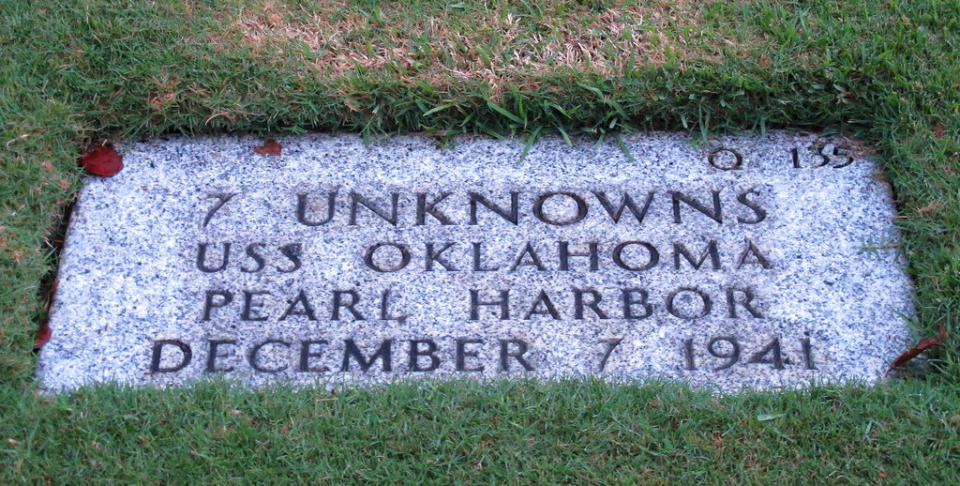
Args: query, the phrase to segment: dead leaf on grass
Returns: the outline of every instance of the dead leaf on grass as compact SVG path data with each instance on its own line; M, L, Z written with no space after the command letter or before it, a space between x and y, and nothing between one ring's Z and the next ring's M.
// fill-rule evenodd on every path
M947 331L945 326L941 324L939 331L939 336L936 338L927 338L921 339L917 345L900 355L892 364L887 372L887 374L894 369L908 362L931 347L941 345L946 341L947 335Z
M40 327L37 332L35 340L34 349L33 347L34 353L38 351L50 340L52 333L51 329L48 324L49 323L44 322Z
M919 214L928 214L936 212L944 208L944 203L941 201L934 201L922 207L915 209L915 212Z

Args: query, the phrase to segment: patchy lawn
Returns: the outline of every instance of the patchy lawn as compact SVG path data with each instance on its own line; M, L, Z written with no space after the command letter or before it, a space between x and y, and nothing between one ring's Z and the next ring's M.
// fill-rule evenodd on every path
M803 481L956 483L960 440L960 347L957 340L960 291L960 3L954 1L880 2L642 2L605 0L454 2L244 2L54 1L37 5L0 0L0 161L0 482L219 482L244 478L316 481L543 482ZM37 395L32 377L34 332L43 319L57 259L59 217L80 186L76 157L92 142L170 133L356 131L368 136L425 131L441 138L463 133L529 137L549 132L592 140L630 130L687 130L705 138L719 132L773 127L840 132L875 146L896 193L903 248L917 289L917 337L948 327L948 343L931 351L931 367L874 388L830 387L795 393L716 397L675 386L622 387L591 382L411 385L333 394L314 390L237 390L216 383L167 392L100 387L53 399Z

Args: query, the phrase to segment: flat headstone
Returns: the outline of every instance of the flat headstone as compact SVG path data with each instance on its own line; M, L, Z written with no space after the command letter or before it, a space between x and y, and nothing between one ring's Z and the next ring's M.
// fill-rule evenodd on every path
M700 146L677 134L633 135L600 144L540 139L523 158L525 142L460 137L452 147L442 149L431 138L397 137L367 145L357 136L308 135L280 139L282 156L256 155L254 137L174 138L121 146L126 168L113 178L88 177L72 213L51 313L52 338L40 353L38 374L43 387L57 391L96 381L165 386L217 375L256 385L280 381L327 386L386 382L410 378L474 377L479 378L602 376L612 380L670 379L722 390L791 387L823 382L876 381L908 343L912 290L899 249L891 191L861 149L843 139L775 132L759 138L722 138Z

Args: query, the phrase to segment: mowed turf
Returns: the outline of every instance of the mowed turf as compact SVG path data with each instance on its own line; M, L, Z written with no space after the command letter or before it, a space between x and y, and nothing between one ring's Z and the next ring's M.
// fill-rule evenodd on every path
M367 481L636 483L647 482L896 482L957 483L960 454L960 328L960 1L812 2L451 1L229 2L0 1L0 389L0 483L83 482ZM461 132L533 138L548 133L596 141L628 130L687 130L702 138L728 131L760 131L777 127L837 132L874 146L897 197L902 244L917 291L917 336L934 335L941 324L951 333L946 345L933 350L930 364L870 389L853 386L717 397L675 385L619 386L596 382L405 385L330 393L320 390L239 390L217 382L166 392L100 387L51 398L35 393L33 335L44 314L55 267L60 212L80 187L76 157L94 140L126 140L165 133L349 131L372 137L423 131L443 140Z

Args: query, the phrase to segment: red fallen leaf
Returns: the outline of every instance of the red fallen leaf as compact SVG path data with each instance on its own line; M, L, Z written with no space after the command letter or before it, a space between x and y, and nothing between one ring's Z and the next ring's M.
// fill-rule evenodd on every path
M941 324L939 331L939 337L935 338L927 338L921 339L917 345L900 355L893 363L890 368L891 369L898 367L911 360L923 352L934 346L941 345L946 341L947 335L946 327Z
M939 124L934 127L933 132L933 136L934 134L935 138L940 139L943 137L944 127L942 124Z
M273 155L277 156L281 155L282 146L273 139L267 141L261 146L254 147L254 152L260 155Z
M88 152L81 157L81 162L86 171L102 177L110 177L118 173L123 167L122 156L118 153L110 146L104 145L96 148Z
M34 353L38 351L50 340L52 333L51 329L48 324L44 322L37 331L35 339L35 343L33 349Z
M33 350L35 352L39 351L46 342L48 342L51 337L52 333L47 321L44 321L37 331L35 338L35 342ZM45 310L48 311L51 304L53 295L56 291L59 280L55 278L50 287L46 293L46 299Z

